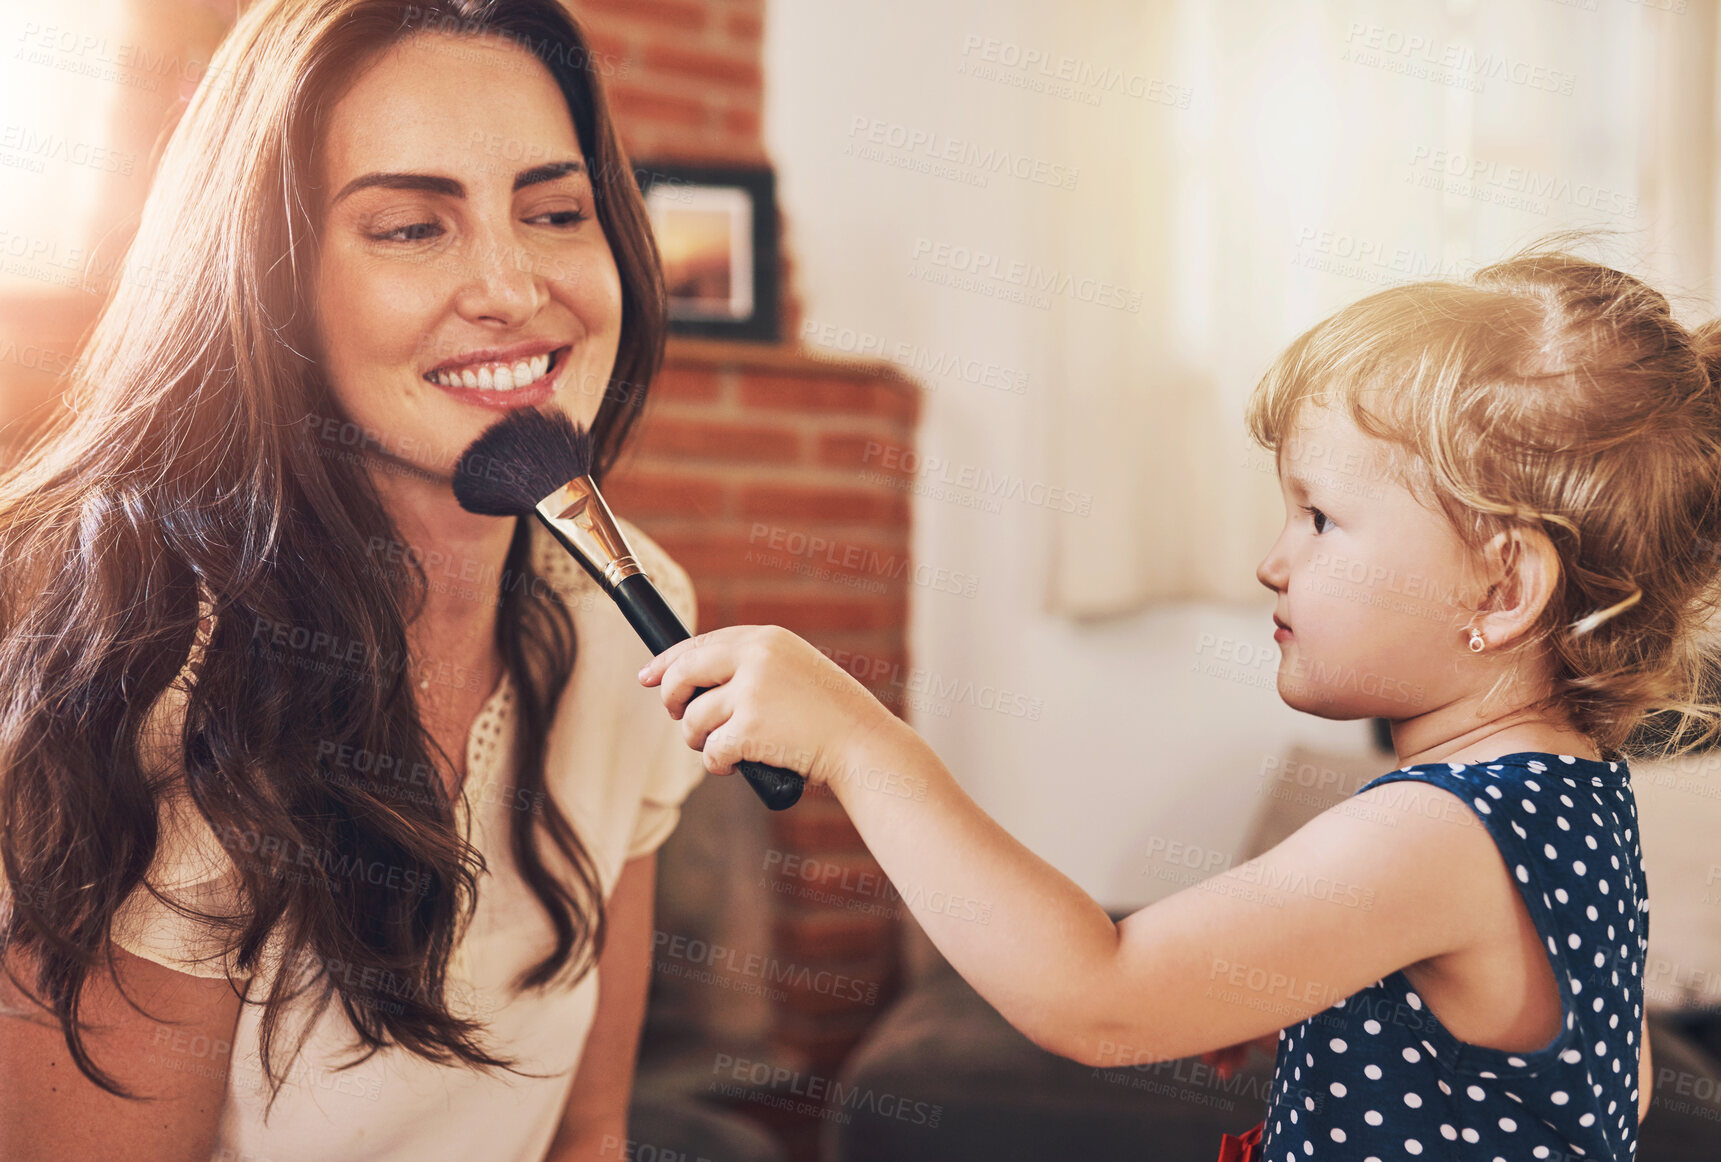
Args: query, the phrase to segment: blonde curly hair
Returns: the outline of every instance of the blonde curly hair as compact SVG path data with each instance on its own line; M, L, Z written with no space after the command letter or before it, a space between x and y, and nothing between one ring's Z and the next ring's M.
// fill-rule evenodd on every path
M1721 602L1721 319L1690 331L1674 319L1668 299L1632 275L1566 252L1566 235L1478 270L1465 282L1430 281L1391 288L1343 308L1296 339L1265 374L1248 403L1247 426L1253 440L1276 454L1305 402L1344 408L1360 431L1385 443L1390 474L1432 511L1442 511L1478 564L1484 547L1497 533L1516 527L1540 530L1556 549L1561 570L1554 592L1530 631L1507 647L1510 654L1551 657L1553 680L1547 695L1528 709L1564 716L1608 757L1666 757L1711 745L1721 734L1721 689L1711 624Z

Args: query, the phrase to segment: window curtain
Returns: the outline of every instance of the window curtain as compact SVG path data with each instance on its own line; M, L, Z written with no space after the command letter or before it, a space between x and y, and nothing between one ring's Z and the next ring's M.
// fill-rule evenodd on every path
M1513 4L1165 0L1152 4L1096 0L1049 11L1047 41L1065 48L1078 70L1096 61L1134 75L1140 96L1095 84L1104 102L1046 101L1047 134L1085 163L1077 207L1050 226L1071 269L1092 269L1141 294L1140 312L1064 310L1055 315L1056 399L1043 430L1050 472L1096 500L1088 513L1049 512L1048 609L1077 620L1122 616L1163 601L1257 602L1265 596L1253 573L1284 519L1272 458L1246 440L1242 414L1251 389L1274 357L1296 335L1342 305L1400 281L1461 276L1551 231L1579 227L1613 232L1589 253L1652 280L1691 322L1714 313L1717 14L1712 0L1663 7L1598 0Z

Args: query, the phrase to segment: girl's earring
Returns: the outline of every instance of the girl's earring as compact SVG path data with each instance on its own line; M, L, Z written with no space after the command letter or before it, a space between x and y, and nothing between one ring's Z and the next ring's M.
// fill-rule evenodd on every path
M1473 625L1469 630L1470 637L1467 645L1472 652L1482 652L1486 645L1483 635Z

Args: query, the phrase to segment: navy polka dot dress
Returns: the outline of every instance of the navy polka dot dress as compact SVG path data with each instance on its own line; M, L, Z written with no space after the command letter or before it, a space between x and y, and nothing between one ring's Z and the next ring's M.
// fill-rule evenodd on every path
M1268 1162L1399 1162L1403 1159L1504 1162L1633 1159L1636 1147L1643 966L1647 949L1648 903L1641 865L1635 804L1625 763L1523 751L1482 764L1429 763L1388 772L1360 790L1404 779L1430 783L1458 795L1487 826L1545 943L1562 998L1564 1028L1539 1050L1514 1053L1459 1042L1435 1017L1399 970L1281 1033L1260 1156Z

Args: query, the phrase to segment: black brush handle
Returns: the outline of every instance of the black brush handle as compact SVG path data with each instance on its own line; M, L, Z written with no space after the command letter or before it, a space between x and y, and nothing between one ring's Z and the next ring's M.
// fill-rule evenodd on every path
M646 575L635 574L622 580L611 591L612 596L631 625L654 655L692 636ZM745 759L736 765L766 806L773 811L785 810L799 800L805 785L804 777L791 770ZM694 691L695 699L709 688L700 688Z

